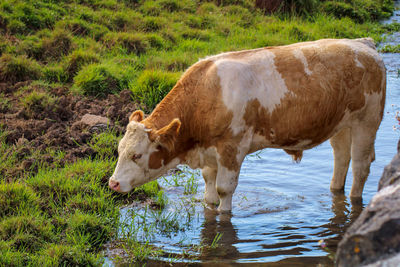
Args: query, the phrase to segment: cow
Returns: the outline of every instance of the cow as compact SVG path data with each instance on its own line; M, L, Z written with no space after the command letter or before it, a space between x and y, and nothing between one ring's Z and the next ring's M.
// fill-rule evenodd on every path
M230 211L232 207L232 196L237 186L241 165L246 155L265 148L282 148L297 161L301 160L303 150L310 149L329 139L333 149L334 159L334 170L330 188L334 191L343 191L350 160L352 160L353 180L350 197L358 199L362 197L363 187L369 173L370 165L375 158L374 142L384 111L386 88L386 70L383 62L376 50L372 38L356 39L326 39L289 45L222 53L202 59L187 69L177 83L146 119L139 109L130 115L126 131L118 146L119 158L114 172L109 181L109 187L118 192L128 192L134 188L159 177L179 164L186 164L195 169L200 168L205 182L204 201L209 204L219 205L218 211Z

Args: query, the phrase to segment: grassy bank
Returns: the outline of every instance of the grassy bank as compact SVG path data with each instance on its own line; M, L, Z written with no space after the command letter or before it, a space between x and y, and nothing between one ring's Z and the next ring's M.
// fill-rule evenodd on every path
M116 145L123 131L129 111L111 112L120 101L131 102L149 113L172 87L184 70L200 58L220 52L284 44L324 38L354 38L370 36L379 42L383 33L399 31L399 25L381 26L377 21L391 14L393 2L388 0L316 1L282 1L278 8L270 10L250 0L203 1L199 0L160 0L156 1L114 0L24 0L5 0L0 3L0 197L0 266L56 266L60 265L97 266L102 264L104 244L112 240L134 259L144 259L148 255L157 255L157 251L149 246L138 243L134 235L119 235L119 207L128 203L150 199L153 208L159 209L165 206L165 197L155 181L128 195L116 195L107 188L107 180L116 164ZM117 114L110 117L114 122L99 133L80 128L76 123L84 112L96 113L96 106L108 106L97 115ZM56 123L66 130L67 135L57 135L57 141L45 135ZM38 128L37 133L25 131L23 127ZM388 51L397 51L399 47L387 47ZM62 109L68 104L69 110Z

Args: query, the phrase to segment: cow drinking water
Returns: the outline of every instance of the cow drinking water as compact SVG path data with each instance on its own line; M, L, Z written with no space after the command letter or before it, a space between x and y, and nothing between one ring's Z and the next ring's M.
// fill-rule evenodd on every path
M179 164L188 164L192 169L201 168L205 183L205 203L219 203L218 211L232 210L232 196L237 185L241 165L246 155L264 148L282 148L297 161L301 160L303 150L312 148L329 139L333 148L334 158L334 170L331 186L331 190L343 190L350 160L352 160L353 180L350 197L361 197L371 163L374 159L374 140L383 115L386 86L386 71L382 60L379 56L371 39L366 38L357 40L340 39L329 39L290 45L224 53L201 60L188 69L169 93L145 120L142 111L136 111L131 114L126 133L118 146L119 158L114 172L108 184L114 191L125 192L159 177Z

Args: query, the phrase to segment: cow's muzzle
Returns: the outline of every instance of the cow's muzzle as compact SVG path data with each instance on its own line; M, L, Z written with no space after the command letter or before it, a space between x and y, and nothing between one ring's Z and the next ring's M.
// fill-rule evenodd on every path
M120 183L118 181L112 180L112 177L109 181L109 187L113 190L118 192L122 192L120 190Z

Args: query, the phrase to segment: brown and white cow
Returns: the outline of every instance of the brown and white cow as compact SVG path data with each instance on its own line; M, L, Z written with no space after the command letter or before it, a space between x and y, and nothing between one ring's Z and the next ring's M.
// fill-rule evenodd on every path
M142 111L136 111L131 115L127 130L118 147L119 157L115 171L109 181L109 186L116 191L125 192L157 178L179 164L187 164L192 168L201 168L205 183L205 203L219 203L219 211L231 210L232 195L238 183L238 177L242 162L247 154L265 148L282 148L297 161L301 160L303 150L313 148L330 138L334 154L334 170L331 186L331 190L343 190L350 160L351 158L354 177L350 197L361 197L371 163L374 159L374 140L383 115L385 101L386 73L383 61L379 56L371 39L341 40L327 39L313 42L225 53L200 60L188 69L170 92L145 120Z

